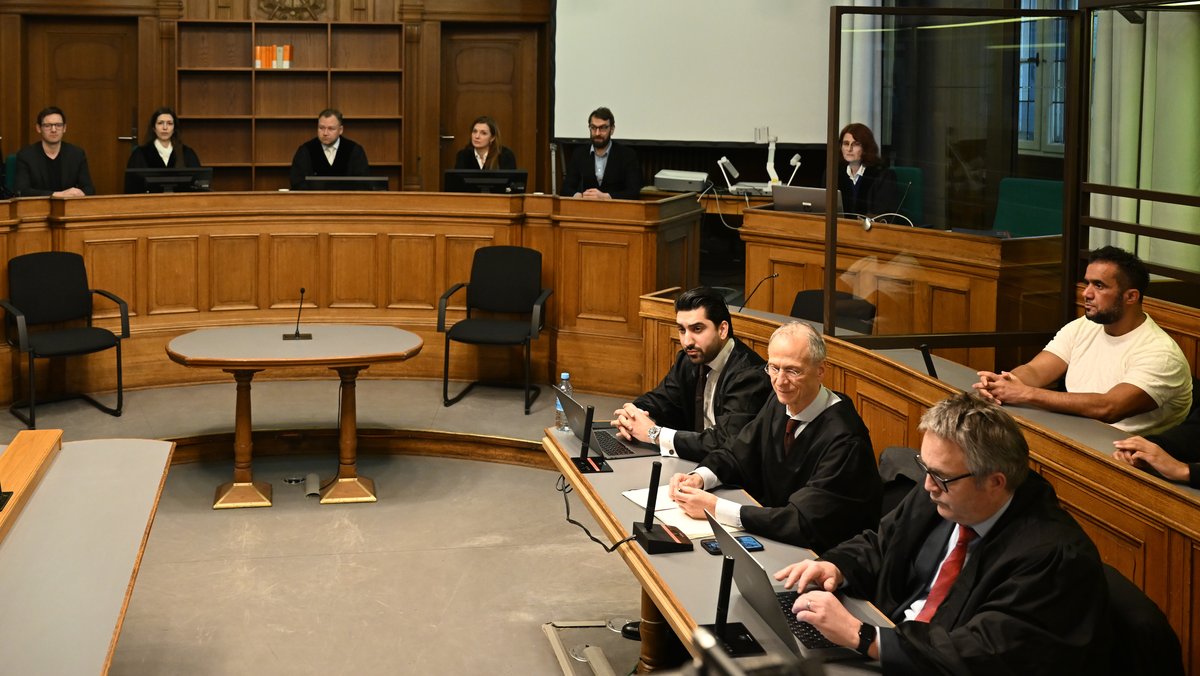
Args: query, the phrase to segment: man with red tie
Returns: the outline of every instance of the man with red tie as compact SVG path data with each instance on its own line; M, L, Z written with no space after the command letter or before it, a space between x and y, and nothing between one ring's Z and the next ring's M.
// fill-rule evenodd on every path
M927 473L923 487L915 488L879 525L825 552L819 560L796 563L775 574L789 588L804 590L793 607L798 619L813 624L831 641L882 661L884 674L1023 674L1106 673L1107 590L1097 549L1075 521L1059 505L1052 486L1028 468L1028 446L1012 418L1001 409L965 392L940 402L923 414L919 429L924 433L918 462ZM870 600L896 623L895 628L876 628L853 618L832 592L844 587L847 592Z
M690 516L703 520L706 509L729 527L821 551L878 524L882 488L868 431L849 398L821 385L826 367L825 342L809 324L794 322L782 325L770 338L766 370L775 394L729 445L711 452L693 473L673 475L670 484L672 498ZM708 492L722 483L742 486L760 505L740 505Z

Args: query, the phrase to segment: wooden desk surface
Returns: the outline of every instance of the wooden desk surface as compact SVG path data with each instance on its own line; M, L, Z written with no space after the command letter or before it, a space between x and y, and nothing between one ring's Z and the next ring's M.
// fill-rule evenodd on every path
M0 670L7 674L105 674L114 651L174 446L172 442L136 439L108 439L65 443L0 547Z
M709 555L697 544L693 551L650 556L635 542L628 542L617 550L682 641L691 649L691 636L697 624L710 624L714 619L723 557ZM542 444L555 466L570 482L576 495L594 517L611 544L628 537L633 523L643 519L644 510L622 495L623 491L647 486L654 458L637 458L612 461L613 473L580 474L568 458L579 453L579 440L571 433L548 428ZM783 652L788 650L733 586L728 620L742 622L769 652ZM810 550L756 536L764 545L764 550L754 555L770 574L797 561L816 557ZM850 662L827 666L826 674L878 673L878 663ZM673 473L691 471L697 464L677 458L658 458L663 463L659 481L665 484ZM746 504L753 501L742 491L717 491L722 497Z

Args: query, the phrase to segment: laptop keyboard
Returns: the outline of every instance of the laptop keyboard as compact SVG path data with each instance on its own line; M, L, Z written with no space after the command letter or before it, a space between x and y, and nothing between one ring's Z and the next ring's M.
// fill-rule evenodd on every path
M594 434L594 439L601 448L600 450L607 456L632 455L633 451L610 434L604 433Z
M806 648L811 649L833 648L838 646L829 641L819 630L809 623L798 620L792 610L793 606L800 593L793 591L777 592L777 599L787 619L792 632Z

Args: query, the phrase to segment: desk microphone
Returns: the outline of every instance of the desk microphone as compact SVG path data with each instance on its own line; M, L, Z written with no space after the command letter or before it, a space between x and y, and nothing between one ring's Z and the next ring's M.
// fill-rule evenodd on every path
M596 454L595 458L589 456L588 452L592 435L592 428L594 416L594 406L588 405L586 409L586 415L579 456L570 459L581 474L586 474L613 471L601 454Z
M779 277L780 273L776 272L761 279L744 301L738 311L741 312L745 308L749 301L757 291L762 284L769 279L773 279Z
M900 212L902 205L903 205L912 186L912 181L906 182L905 190L903 194L901 199L897 205L894 211L898 213ZM910 220L910 225L913 225L911 221Z
M727 620L735 562L733 557L725 553L723 560L714 624L700 626L709 631L721 642L729 655L736 657L765 653L765 651L743 623L737 622L729 623Z
M918 348L922 354L927 371L929 376L933 378L938 378L937 374L928 344L921 344Z
M296 325L294 333L288 333L282 335L283 340L312 340L312 333L300 333L300 319L303 306L303 302L305 291L305 287L300 287L300 298L298 306Z
M654 515L662 463L657 460L653 462L644 520L633 524L634 537L648 554L654 554L689 551L694 549L691 541L679 528L654 523Z

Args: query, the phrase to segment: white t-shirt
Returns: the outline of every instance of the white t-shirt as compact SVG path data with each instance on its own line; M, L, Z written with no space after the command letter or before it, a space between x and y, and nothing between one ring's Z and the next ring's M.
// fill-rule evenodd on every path
M1187 417L1192 401L1191 375L1187 361L1177 343L1147 315L1145 321L1137 328L1121 336L1113 337L1104 332L1104 326L1081 317L1065 325L1044 349L1068 363L1065 383L1067 391L1073 393L1105 393L1120 382L1136 386L1150 396L1158 406L1155 410L1127 418L1113 424L1127 433L1142 435L1160 432L1178 425Z

